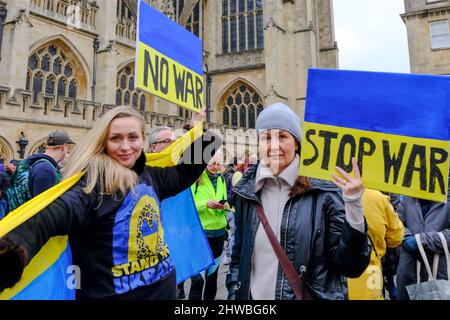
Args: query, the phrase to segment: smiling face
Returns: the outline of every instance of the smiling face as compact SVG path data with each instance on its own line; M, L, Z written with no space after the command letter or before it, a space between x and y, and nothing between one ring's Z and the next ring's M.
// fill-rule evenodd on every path
M275 176L278 176L294 159L296 150L298 149L297 143L292 135L286 131L275 129L270 129L262 132L259 137L259 147L260 157L270 169Z
M132 168L142 152L143 152L143 145L144 141L142 131L142 124L140 120L134 117L125 117L123 118L118 118L113 120L110 125L106 141L106 153L111 157L127 168Z

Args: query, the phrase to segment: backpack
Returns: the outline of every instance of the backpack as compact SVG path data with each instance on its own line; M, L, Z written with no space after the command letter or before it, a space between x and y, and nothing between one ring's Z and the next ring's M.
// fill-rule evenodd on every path
M6 216L8 207L7 202L5 199L0 198L0 220L4 218Z
M6 215L8 207L6 199L6 191L9 186L10 182L9 183L10 179L7 180L3 173L5 169L0 166L0 220Z
M235 172L236 174L237 170L233 168L233 169L230 170L224 175L227 191L228 194L230 190L232 190L233 185L232 184L232 178Z
M35 165L39 163L46 162L50 164L54 167L52 163L48 159L42 158L32 164L34 165L30 165L27 160L21 160L17 166L16 169L11 178L11 186L7 189L6 194L7 199L8 203L9 212L14 210L32 198L32 194L30 188L30 177L32 170ZM61 179L61 175L59 170L55 169L54 171L57 183L59 183Z

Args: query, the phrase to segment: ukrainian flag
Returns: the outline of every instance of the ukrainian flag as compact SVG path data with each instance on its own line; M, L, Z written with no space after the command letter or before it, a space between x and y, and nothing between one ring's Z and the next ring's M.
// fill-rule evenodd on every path
M71 274L72 256L67 236L58 236L50 239L41 249L25 268L21 279L14 287L7 289L0 293L0 300L75 300L75 275ZM187 210L180 214L180 201L168 205L166 220L164 227L170 230L166 237L169 246L179 240L178 230L183 230L186 222L195 232L183 233L185 246L174 245L170 248L177 271L182 276L198 273L198 269L202 270L212 265L212 257L206 238L202 239L203 232L196 212ZM0 238L4 236L38 213L72 187L84 174L79 173L37 196L12 212L0 222ZM203 132L203 125L199 124L161 153L155 154L147 154L147 165L162 167L175 166L186 148L190 146L193 141L202 136ZM196 207L193 203L186 202L182 204L187 207L191 206ZM178 199L182 201L189 200L184 196ZM193 252L200 253L195 255L189 255ZM171 215L169 220L169 210Z
M22 278L14 287L7 289L0 293L0 300L71 300L75 299L75 286L70 284L67 272L68 268L72 265L72 258L69 244L67 236L54 237L50 239L33 258L24 270ZM4 219L0 221L0 238L4 236L26 221L31 218L55 200L76 183L81 178L83 174L80 173L47 190L10 213Z
M203 108L204 94L203 63L203 49L202 40L142 0L138 4L138 15L136 49L136 67L135 71L136 87L195 112Z
M422 75L315 69L309 69L302 144L300 174L330 180L336 165L344 168L347 172L351 171L351 158L356 156L365 186L384 191L443 202L447 200L448 178L449 127L450 91L450 77L446 76Z
M197 274L214 264L214 258L200 221L190 188L175 196L167 199L161 202L161 210L162 222L165 238L169 248L172 260L176 269L176 278L177 284L182 282Z

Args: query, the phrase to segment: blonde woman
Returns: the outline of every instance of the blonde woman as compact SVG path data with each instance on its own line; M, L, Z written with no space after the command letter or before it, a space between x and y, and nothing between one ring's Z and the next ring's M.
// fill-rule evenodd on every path
M81 269L81 289L77 291L77 299L175 299L176 287L176 278L160 219L159 205L161 201L182 191L194 183L204 170L211 155L205 155L200 164L182 164L168 168L145 167L144 140L144 118L138 113L129 107L117 107L104 115L96 125L75 148L65 168L64 179L82 171L86 173L77 184L37 215L0 240L0 291L15 284L19 280L24 268L50 237L68 234L73 254L73 262ZM211 144L211 136L206 132L202 139L195 141L191 148L199 142L203 149ZM189 148L185 154L195 155Z

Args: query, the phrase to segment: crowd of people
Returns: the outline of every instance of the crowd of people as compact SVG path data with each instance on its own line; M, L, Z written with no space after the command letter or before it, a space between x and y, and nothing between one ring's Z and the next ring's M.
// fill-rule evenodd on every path
M143 116L131 108L117 107L106 114L76 145L65 131L54 131L48 135L46 152L0 165L0 219L22 204L61 181L79 172L85 172L83 179L35 216L0 239L0 292L18 283L25 267L50 237L68 233L75 263L82 269L81 289L76 291L79 299L185 299L184 282L176 284L175 275L176 269L169 259L161 259L164 243L157 243L151 249L145 241L136 246L136 259L158 256L158 276L134 288L119 289L112 273L120 256L129 254L118 239L128 238L131 205L138 189L147 206L159 214L159 201L183 192L191 192L205 234L216 264L192 278L188 300L215 300L217 292L219 264L229 265L226 282L229 300L357 299L372 300L392 299L409 300L408 286L429 280L425 267L417 273L419 262L432 264L436 254L441 258L434 267L437 279L448 279L446 251L450 240L450 204L388 194L364 187L356 161L352 161L353 175L338 167L330 182L299 175L302 130L299 117L287 105L276 103L264 109L257 118L258 154L244 154L242 159L235 157L225 164L221 138L208 130L185 151L192 158L168 169L145 166L145 148L151 153L160 153L178 139L170 127L155 127L149 133L149 147L144 146L145 129ZM200 143L203 154L201 163L195 163L193 147ZM202 113L193 117L186 131L202 121ZM423 248L429 261L424 261L420 252Z

